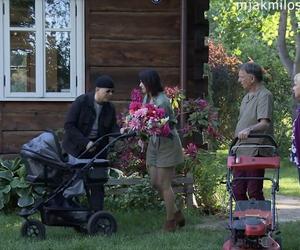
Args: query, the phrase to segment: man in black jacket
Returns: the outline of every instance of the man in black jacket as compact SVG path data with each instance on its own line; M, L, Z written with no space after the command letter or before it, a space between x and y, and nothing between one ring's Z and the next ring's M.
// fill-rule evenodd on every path
M95 91L90 93L84 94L78 97L72 104L68 112L64 126L65 132L63 140L63 147L65 151L75 157L78 157L84 150L90 149L89 153L86 157L91 157L108 143L108 138L99 143L97 150L91 146L98 138L113 132L120 132L116 122L116 114L114 106L109 101L113 93L114 84L110 76L104 75L97 78L95 82ZM102 158L107 157L104 154Z
M72 104L67 114L64 127L65 132L62 145L65 151L72 156L77 157L85 151L87 151L82 158L91 158L108 144L109 138L106 138L95 145L97 146L92 146L94 141L107 134L120 131L116 121L116 112L113 104L109 101L113 93L114 85L112 78L107 75L102 75L95 80L95 91L79 96ZM99 192L99 187L93 186L95 187L91 187L92 205L96 209L102 209L102 204L98 203L100 202L99 196L104 196L103 191ZM101 158L106 158L106 151L98 157Z

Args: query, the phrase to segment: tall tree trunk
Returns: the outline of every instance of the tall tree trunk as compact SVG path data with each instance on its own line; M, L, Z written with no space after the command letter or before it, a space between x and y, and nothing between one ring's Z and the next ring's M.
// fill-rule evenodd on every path
M295 57L293 60L289 55L286 43L286 32L287 28L288 10L281 10L279 23L278 30L278 36L277 47L279 56L282 63L289 75L291 82L292 87L294 83L294 75L300 72L300 32L298 28L298 24L296 15L295 10L290 10L290 14L291 26L294 33L295 47ZM298 105L296 100L294 99L293 103L292 112L293 118L295 118Z
M283 65L287 71L290 77L292 78L293 74L293 62L289 56L289 55L286 44L286 38L287 22L288 14L287 10L283 10L285 9L281 10L279 23L278 30L278 36L277 47L280 59Z

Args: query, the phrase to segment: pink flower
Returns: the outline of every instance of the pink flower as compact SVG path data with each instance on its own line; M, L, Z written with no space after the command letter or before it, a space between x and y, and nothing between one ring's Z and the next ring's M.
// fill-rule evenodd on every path
M180 95L182 91L176 86L174 87L168 87L168 86L164 88L164 90L166 94L170 99L174 99L175 98L179 95Z
M170 134L171 130L168 123L166 123L166 125L165 123L161 129L161 134L162 136L166 137Z
M168 136L170 132L170 128L166 124L168 121L168 117L163 117L165 116L165 112L163 108L156 107L154 104L144 104L137 102L132 102L130 105L129 114L127 115L122 129L124 132L129 131L134 131L144 135L155 135Z
M137 110L134 112L134 115L137 117L143 117L147 115L148 109L146 108L141 108Z
M165 112L163 108L158 108L156 109L157 115L158 117L163 118L165 114Z
M198 150L197 146L194 144L193 143L189 143L186 147L186 149L184 149L184 153L189 156L193 158L195 158L197 154Z
M140 129L142 125L141 126L140 120L134 117L134 118L130 120L128 124L129 126L132 130L136 130Z
M212 136L214 138L219 138L220 136L220 135L213 127L209 125L207 129L208 134Z
M202 110L208 106L208 102L206 100L202 99L197 99L196 101L200 109Z
M142 104L141 102L137 102L133 101L135 102L131 102L129 106L129 108L130 112L134 112L139 109L141 108Z
M140 89L138 89L136 88L132 90L131 95L131 101L134 102L138 102L142 103L143 99L143 97Z

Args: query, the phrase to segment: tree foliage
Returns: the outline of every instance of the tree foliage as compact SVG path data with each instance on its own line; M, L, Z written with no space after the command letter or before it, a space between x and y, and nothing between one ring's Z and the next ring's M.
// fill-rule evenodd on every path
M293 100L291 89L291 77L288 70L283 64L278 52L278 31L280 20L281 11L256 9L248 10L238 8L237 1L231 0L217 1L219 0L211 0L210 10L208 14L210 21L210 36L217 42L221 43L227 54L235 56L242 62L246 62L252 60L263 66L266 72L265 82L268 89L270 89L274 96L274 114L275 136L283 153L287 155L290 143L291 123L291 113ZM225 100L215 105L230 112L230 116L233 120L237 118L236 108L239 104L239 100L237 90L232 88L236 83L235 72L225 74L230 68L222 66L221 68L214 67L212 71L212 84L213 96L218 100ZM296 58L297 53L295 30L292 26L291 18L288 17L286 24L285 42L289 58ZM227 127L228 133L230 128L229 120L220 121L225 122ZM258 2L254 0L244 1L248 4ZM229 110L226 104L232 106ZM235 84L230 82L235 80ZM224 85L227 86L227 91Z

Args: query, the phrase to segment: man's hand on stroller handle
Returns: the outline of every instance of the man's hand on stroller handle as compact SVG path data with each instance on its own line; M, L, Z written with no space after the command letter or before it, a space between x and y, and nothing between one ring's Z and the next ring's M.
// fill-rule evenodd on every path
M95 149L96 148L92 146L94 146L94 142L90 141L89 142L86 146L86 150L90 151L94 151Z

